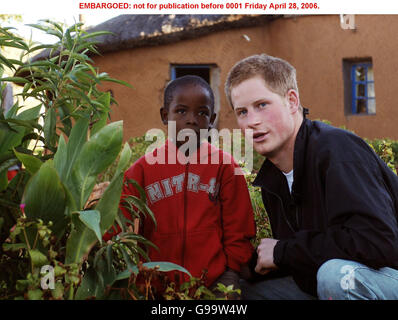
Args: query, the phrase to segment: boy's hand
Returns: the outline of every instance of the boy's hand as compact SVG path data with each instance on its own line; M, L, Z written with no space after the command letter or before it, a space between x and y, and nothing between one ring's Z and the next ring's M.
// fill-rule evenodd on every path
M277 267L274 263L273 254L274 248L278 240L273 239L269 238L266 238L261 240L260 244L257 248L257 252L258 256L257 260L257 264L255 268L255 272L264 275L271 271L272 270L277 269Z
M105 190L108 186L111 183L109 182L102 182L104 183L97 184L95 185L93 190L86 203L85 207L86 209L89 208L98 203L98 202L102 196Z

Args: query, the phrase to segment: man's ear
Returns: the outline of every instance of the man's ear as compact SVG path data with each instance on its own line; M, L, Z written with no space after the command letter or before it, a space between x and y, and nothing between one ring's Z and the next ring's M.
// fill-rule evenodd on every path
M167 108L163 107L160 109L160 113L161 119L164 125L167 125L168 123L168 112Z
M210 119L209 126L210 129L213 128L213 125L217 115L216 113L213 113Z
M289 108L292 114L298 111L300 104L299 95L297 91L293 89L290 89L287 94L286 96Z

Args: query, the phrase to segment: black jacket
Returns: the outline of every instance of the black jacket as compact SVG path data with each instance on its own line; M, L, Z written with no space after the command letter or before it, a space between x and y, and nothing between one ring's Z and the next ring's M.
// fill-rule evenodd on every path
M398 228L397 224L398 192L398 178L362 139L350 132L327 125L321 122L304 119L296 138L294 152L294 181L290 195L285 175L268 160L265 161L253 184L262 188L262 198L269 217L274 238L279 240L274 250L274 261L281 271L291 275L302 290L316 296L316 276L318 268L326 261L335 258L354 260L374 268L378 268L386 266L398 268Z

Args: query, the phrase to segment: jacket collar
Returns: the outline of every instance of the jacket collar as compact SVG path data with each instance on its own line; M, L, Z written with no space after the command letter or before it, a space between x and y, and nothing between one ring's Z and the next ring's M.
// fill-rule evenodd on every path
M301 190L302 178L305 171L305 158L307 146L307 138L311 128L312 122L304 117L304 118L296 137L293 156L294 179L292 189L292 196L295 202L300 202L301 197L300 190ZM285 178L280 170L268 159L266 159L263 164L253 183L254 186L258 186L266 189L274 193L280 193L285 180Z

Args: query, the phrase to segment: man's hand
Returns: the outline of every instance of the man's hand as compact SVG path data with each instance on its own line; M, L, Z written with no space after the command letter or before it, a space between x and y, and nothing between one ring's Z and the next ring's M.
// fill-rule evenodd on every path
M258 259L257 260L257 264L255 268L255 272L264 275L274 269L277 269L277 267L274 263L273 254L274 248L278 240L273 239L269 238L266 238L261 240L260 244L257 248Z

